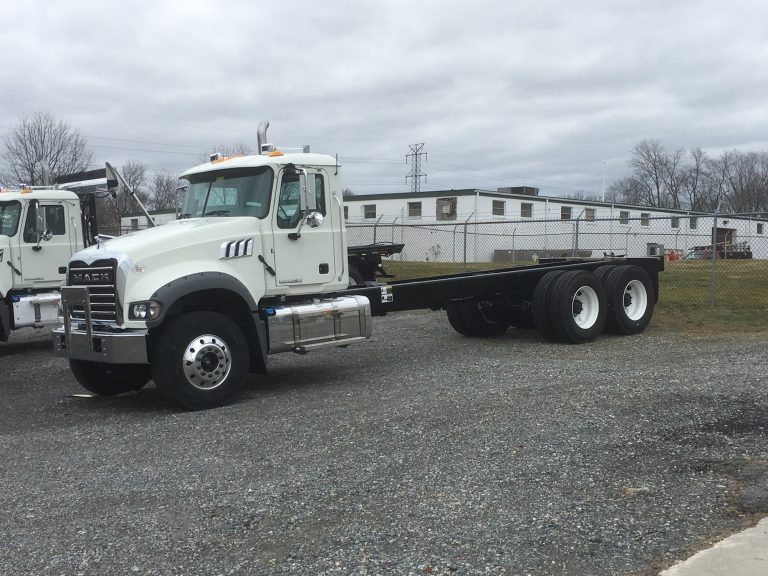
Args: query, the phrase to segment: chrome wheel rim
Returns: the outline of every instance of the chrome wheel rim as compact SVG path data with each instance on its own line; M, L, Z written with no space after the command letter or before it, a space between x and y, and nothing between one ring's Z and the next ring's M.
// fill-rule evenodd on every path
M196 388L202 390L213 390L222 384L226 379L231 369L232 361L229 347L223 339L214 335L202 335L190 341L186 347L182 362L184 375L189 383Z

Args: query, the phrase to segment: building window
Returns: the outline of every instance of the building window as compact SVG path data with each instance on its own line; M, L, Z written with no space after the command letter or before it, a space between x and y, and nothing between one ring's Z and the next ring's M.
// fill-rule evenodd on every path
M629 224L629 220L630 214L628 211L620 211L619 214L619 220L620 224Z
M566 206L562 206L561 208L561 212L560 216L561 220L568 220L572 219L572 207Z
M407 202L408 210L408 218L421 218L422 214L422 202Z
M697 217L690 217L689 224L689 229L691 229L692 230L697 228Z
M139 219L137 218L131 218L131 230L135 230L134 231L139 229Z
M671 227L672 228L677 229L675 228L679 228L679 217L672 217L670 221Z
M763 234L764 232L764 224L762 223L758 223L757 226L757 234Z
M344 206L344 219L347 220L348 218L348 211L349 207L348 206Z
M457 197L448 197L446 198L438 198L436 201L436 220L455 220L457 217Z
M584 216L585 220L590 220L594 221L596 217L596 210L593 208L585 208L584 212Z
M640 218L641 227L642 226L649 226L650 224L650 214L648 213L641 213Z
M505 216L505 202L500 200L492 200L492 215L497 216Z
M533 203L521 203L521 209L520 216L523 218L532 218L533 212Z
M369 219L376 218L376 205L363 205L363 216L365 219Z

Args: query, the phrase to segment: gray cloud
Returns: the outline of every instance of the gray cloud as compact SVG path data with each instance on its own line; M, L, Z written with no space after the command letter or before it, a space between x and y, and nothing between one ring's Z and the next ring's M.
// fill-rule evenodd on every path
M670 147L768 149L767 78L761 71L768 56L768 38L762 30L768 11L761 3L739 0L728 3L648 1L631 5L604 0L573 3L547 1L451 3L439 2L225 2L140 1L115 4L86 1L55 3L34 0L3 6L6 30L0 39L0 51L12 55L0 69L4 104L0 108L0 129L11 127L22 115L46 109L86 134L100 161L142 160L153 169L183 170L214 143L254 142L258 121L270 118L272 139L284 145L312 144L314 150L340 154L347 184L359 193L404 190L408 144L425 141L429 179L424 188L475 187L533 184L552 194L600 190L604 160L608 180L624 175L631 145L644 138L657 138Z

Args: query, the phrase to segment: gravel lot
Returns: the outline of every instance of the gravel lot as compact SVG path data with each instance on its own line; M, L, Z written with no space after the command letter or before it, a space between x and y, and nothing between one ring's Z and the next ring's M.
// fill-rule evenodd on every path
M15 335L0 347L0 512L0 574L175 574L564 574L585 575L650 574L768 511L768 362L764 337L698 337L652 328L639 337L606 337L586 346L545 344L534 332L515 332L485 341L455 335L441 313L400 313L376 320L373 340L347 349L274 357L268 377L253 377L241 402L226 408L187 414L162 403L152 383L140 393L116 398L82 398L65 360L51 356L49 336L40 332Z

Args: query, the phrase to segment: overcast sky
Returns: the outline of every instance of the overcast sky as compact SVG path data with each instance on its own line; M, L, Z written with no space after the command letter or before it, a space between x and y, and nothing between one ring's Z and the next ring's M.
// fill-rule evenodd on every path
M627 164L632 146L642 139L659 139L666 147L701 147L715 156L725 149L768 150L768 5L762 1L583 0L579 2L536 0L452 2L448 1L165 1L140 2L1 0L0 130L3 135L23 116L47 110L86 136L99 163L139 160L153 170L183 171L216 144L246 143L255 148L259 120L270 119L269 140L287 148L310 144L313 151L339 155L345 185L358 194L406 191L408 144L424 143L426 180L421 190L529 185L540 187L543 194L600 193L604 171L607 183L628 173Z

